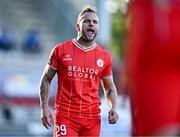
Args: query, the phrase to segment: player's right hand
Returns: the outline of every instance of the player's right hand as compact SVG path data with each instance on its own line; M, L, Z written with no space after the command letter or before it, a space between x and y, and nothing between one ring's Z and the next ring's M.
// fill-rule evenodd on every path
M52 115L50 109L48 105L44 106L41 108L41 121L44 127L46 127L48 130L51 126L52 122Z

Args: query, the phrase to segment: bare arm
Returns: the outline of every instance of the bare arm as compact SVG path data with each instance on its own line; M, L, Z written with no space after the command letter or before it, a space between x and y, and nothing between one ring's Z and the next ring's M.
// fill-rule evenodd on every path
M40 107L42 108L46 105L48 105L49 97L50 89L50 85L53 78L56 72L56 70L55 70L48 65L47 64L44 70L44 74L43 72L42 78L40 84Z
M105 97L110 108L112 109L116 109L117 105L116 107L117 103L117 91L113 81L112 76L111 78L105 79L104 78L101 82L104 92Z
M56 70L51 67L48 65L47 64L45 68L40 83L40 89L39 94L40 100L41 116L41 120L43 124L46 128L49 128L51 125L52 117L49 107L48 102L49 104L49 100L50 86L51 82L53 78L56 73Z
M110 108L108 119L109 119L109 123L112 124L116 123L116 121L117 121L119 117L116 111L117 105L117 91L113 81L113 78L111 77L107 79L103 79L101 82L104 92L105 97Z

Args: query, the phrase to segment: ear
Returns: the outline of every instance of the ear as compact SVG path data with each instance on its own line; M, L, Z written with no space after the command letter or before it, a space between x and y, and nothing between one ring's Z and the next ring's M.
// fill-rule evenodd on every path
M79 24L76 24L76 31L80 31L80 27Z

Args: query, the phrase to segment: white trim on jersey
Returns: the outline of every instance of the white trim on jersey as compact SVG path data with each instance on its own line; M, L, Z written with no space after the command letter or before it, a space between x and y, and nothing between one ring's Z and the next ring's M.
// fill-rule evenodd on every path
M89 47L85 47L83 46L79 43L78 42L76 39L74 39L72 40L75 45L82 50L86 51L93 50L95 47L96 49L96 43Z
M101 79L106 79L113 78L112 75L108 75L110 76L105 76Z
M59 70L58 69L54 67L49 64L48 65L55 70Z

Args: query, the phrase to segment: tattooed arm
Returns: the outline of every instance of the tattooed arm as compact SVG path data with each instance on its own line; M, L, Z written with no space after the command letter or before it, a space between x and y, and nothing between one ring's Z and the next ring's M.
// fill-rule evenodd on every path
M48 105L49 101L50 85L53 78L56 73L56 70L51 67L48 65L47 64L45 68L40 83L40 87L39 96L40 100L41 116L41 120L43 125L48 129L50 126L51 128L52 116L52 115L50 111L49 104Z
M119 118L117 111L116 113L117 101L117 91L113 81L113 78L111 77L107 79L103 79L101 82L104 92L105 97L108 104L110 108L110 110L108 114L108 119L110 124L115 124Z

